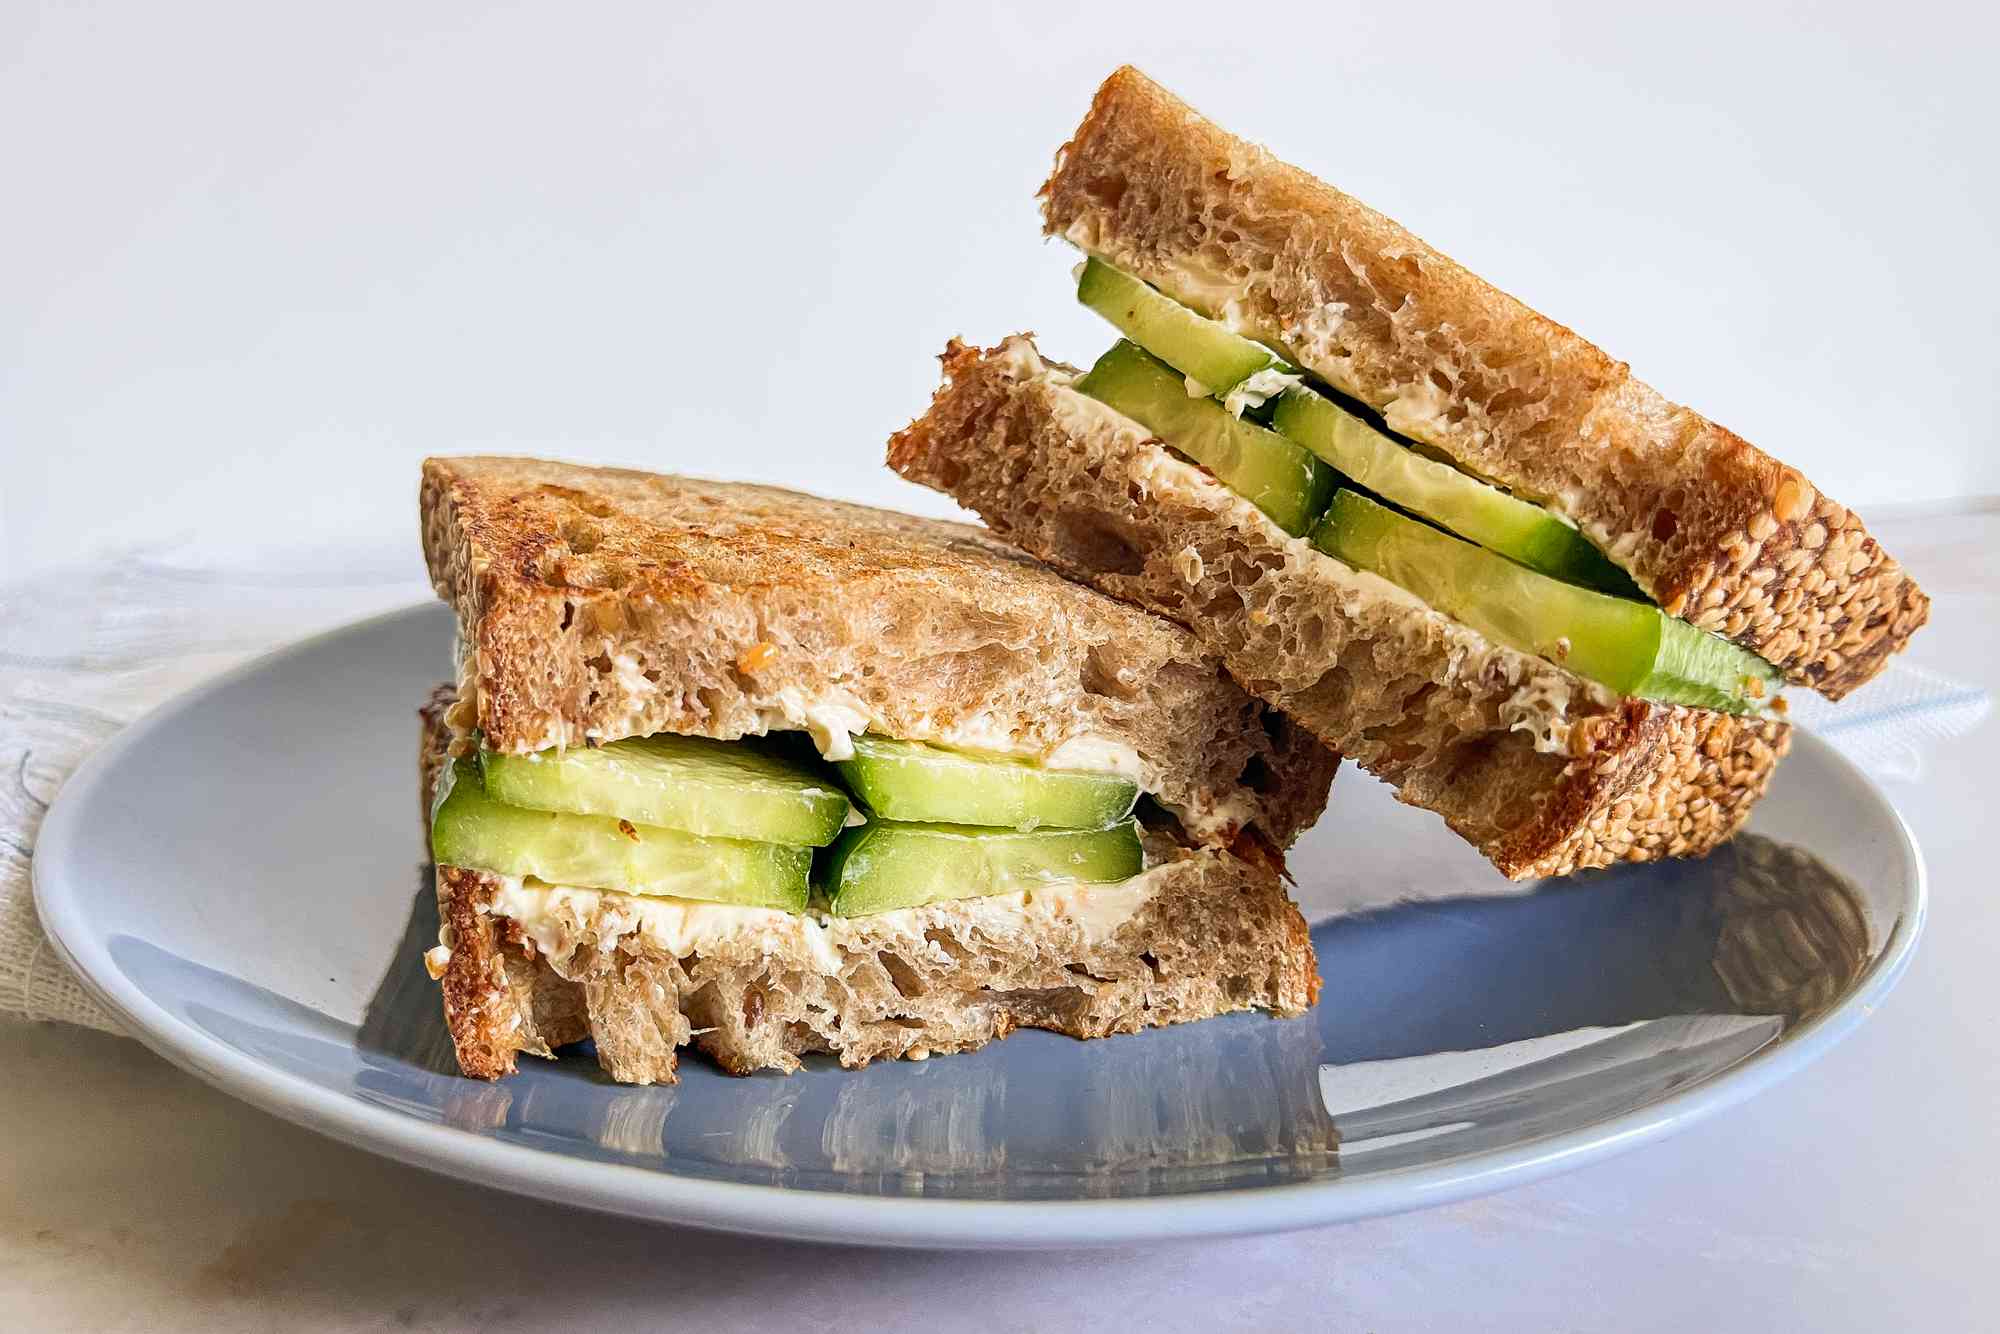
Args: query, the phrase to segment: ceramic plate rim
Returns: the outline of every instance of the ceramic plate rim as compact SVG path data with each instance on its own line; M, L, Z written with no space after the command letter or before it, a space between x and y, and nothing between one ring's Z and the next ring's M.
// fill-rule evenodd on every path
M346 1097L255 1059L174 1016L116 967L83 902L91 889L66 872L92 791L133 751L178 714L241 680L388 621L430 613L434 604L423 603L352 621L248 661L160 704L101 746L63 783L44 819L31 867L37 911L57 954L139 1041L177 1067L262 1110L354 1146L461 1180L613 1214L671 1224L805 1241L934 1249L1032 1249L1237 1235L1330 1224L1442 1204L1525 1184L1659 1139L1770 1088L1831 1049L1878 1007L1908 967L1928 913L1929 887L1922 853L1900 812L1869 776L1821 738L1799 730L1794 740L1867 794L1896 832L1909 890L1906 909L1890 927L1881 952L1854 990L1831 1010L1729 1069L1636 1109L1533 1142L1372 1175L1115 1200L963 1200L858 1196L769 1185L683 1177L499 1141Z

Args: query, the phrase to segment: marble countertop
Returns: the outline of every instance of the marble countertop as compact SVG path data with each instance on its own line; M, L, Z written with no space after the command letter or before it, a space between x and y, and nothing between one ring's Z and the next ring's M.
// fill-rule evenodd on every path
M1985 839L1995 726L1932 748L1921 776L1887 784L1929 860L1935 900L1930 930L1907 977L1878 1015L1826 1059L1766 1095L1665 1142L1526 1189L1425 1212L1294 1234L1207 1243L1050 1254L925 1254L824 1248L645 1226L465 1186L347 1148L231 1101L124 1039L64 1026L0 1025L0 1138L0 1306L19 1329L523 1329L553 1326L903 1330L1339 1328L1971 1328L2000 1304L1996 1230L1979 1186L2000 1176L2000 1044L1991 1016L2000 1009L2000 907ZM1912 660L2000 691L2000 506L1894 515L1874 527L1936 597L1934 624L1916 639Z

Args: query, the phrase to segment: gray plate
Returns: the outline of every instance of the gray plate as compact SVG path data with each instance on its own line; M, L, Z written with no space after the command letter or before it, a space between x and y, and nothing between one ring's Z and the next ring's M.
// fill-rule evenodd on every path
M1924 913L1923 868L1907 831L1882 795L1824 743L1802 735L1747 836L1707 861L1620 869L1525 893L1507 885L1435 822L1350 768L1339 781L1333 811L1292 856L1327 986L1316 1013L1287 1023L1251 1014L1088 1044L1028 1031L973 1054L845 1072L820 1064L794 1076L729 1079L692 1057L677 1088L619 1088L581 1050L491 1086L456 1076L420 950L435 939L415 792L416 704L449 670L450 614L427 606L359 624L272 656L171 704L116 738L71 778L44 824L34 870L41 916L66 958L144 1042L185 1069L271 1112L398 1159L470 1180L638 1217L797 1238L923 1246L1061 1246L1289 1228L1417 1207L1519 1183L1645 1142L1766 1087L1823 1053L1878 1003L1908 963Z

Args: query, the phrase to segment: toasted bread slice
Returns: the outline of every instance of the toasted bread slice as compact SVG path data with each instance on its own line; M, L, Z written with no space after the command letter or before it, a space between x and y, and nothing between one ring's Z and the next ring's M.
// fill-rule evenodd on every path
M1284 848L1322 812L1338 757L1229 679L1217 658L1184 629L1066 580L970 526L906 516L770 488L518 459L454 458L426 462L421 496L425 553L436 589L460 614L461 672L453 726L499 751L524 752L668 731L729 739L781 729L811 729L829 754L860 730L951 746L1008 751L1088 767L1105 754L1122 757L1132 776L1200 842L1226 846L1247 830Z
M1046 229L1288 355L1337 389L1380 411L1392 429L1443 452L1467 469L1564 514L1671 614L1732 639L1776 665L1789 680L1837 699L1875 675L1928 616L1928 599L1851 513L1790 468L1633 378L1626 365L1480 279L1387 218L1209 121L1129 66L1106 80L1042 190Z
M981 353L954 341L943 357L946 381L926 414L890 441L889 465L904 476L943 491L985 518L995 532L1068 574L1193 627L1245 686L1397 789L1400 799L1438 813L1511 878L1561 874L1614 862L1703 853L1740 826L1790 741L1783 722L1623 698L1548 661L1491 642L1372 574L1352 569L1287 534L1247 501L1164 447L1141 426L1071 388L1072 368L1042 361L1025 335Z
M445 1015L464 1074L490 1079L514 1072L519 1052L549 1056L558 1045L593 1038L603 1068L619 1083L673 1082L678 1048L692 1041L731 1073L796 1069L803 1054L830 1053L851 1068L881 1057L922 1057L974 1048L1023 1026L1090 1038L1254 1008L1294 1017L1316 1002L1319 981L1308 929L1255 838L1243 850L1190 849L1157 830L1147 836L1150 870L1114 891L1126 914L1109 923L1001 899L971 899L847 920L751 913L739 933L704 943L699 953L669 948L644 928L644 903L622 895L527 890L480 871L439 866L440 949L428 959L443 988ZM421 712L421 791L432 792L450 745L451 686L442 686ZM495 906L516 903L534 901L533 916L513 915Z

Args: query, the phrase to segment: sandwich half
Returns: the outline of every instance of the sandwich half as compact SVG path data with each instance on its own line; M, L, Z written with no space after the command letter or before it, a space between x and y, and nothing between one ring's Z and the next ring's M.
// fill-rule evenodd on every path
M425 552L435 588L459 612L459 672L422 709L421 771L441 915L440 945L428 955L463 1071L486 1079L587 1036L614 1080L672 1081L679 1047L692 1042L733 1073L794 1069L806 1053L831 1053L845 1065L966 1050L1025 1025L1087 1038L1255 1007L1293 1016L1312 1005L1319 984L1306 926L1281 884L1282 851L1323 809L1338 756L1247 692L1184 629L1064 579L972 529L777 490L516 459L428 460L420 492Z
M1778 690L1792 683L1838 698L1871 677L1927 617L1928 600L1853 516L1793 470L1640 383L1598 349L1478 279L1381 215L1214 125L1129 67L1108 79L1042 191L1046 229L1081 249L1077 295L1125 336L1086 373L1042 357L1026 335L981 351L953 341L931 410L889 442L890 466L977 511L997 534L1077 578L1188 625L1245 687L1448 823L1513 878L1710 849L1739 827L1789 743Z

